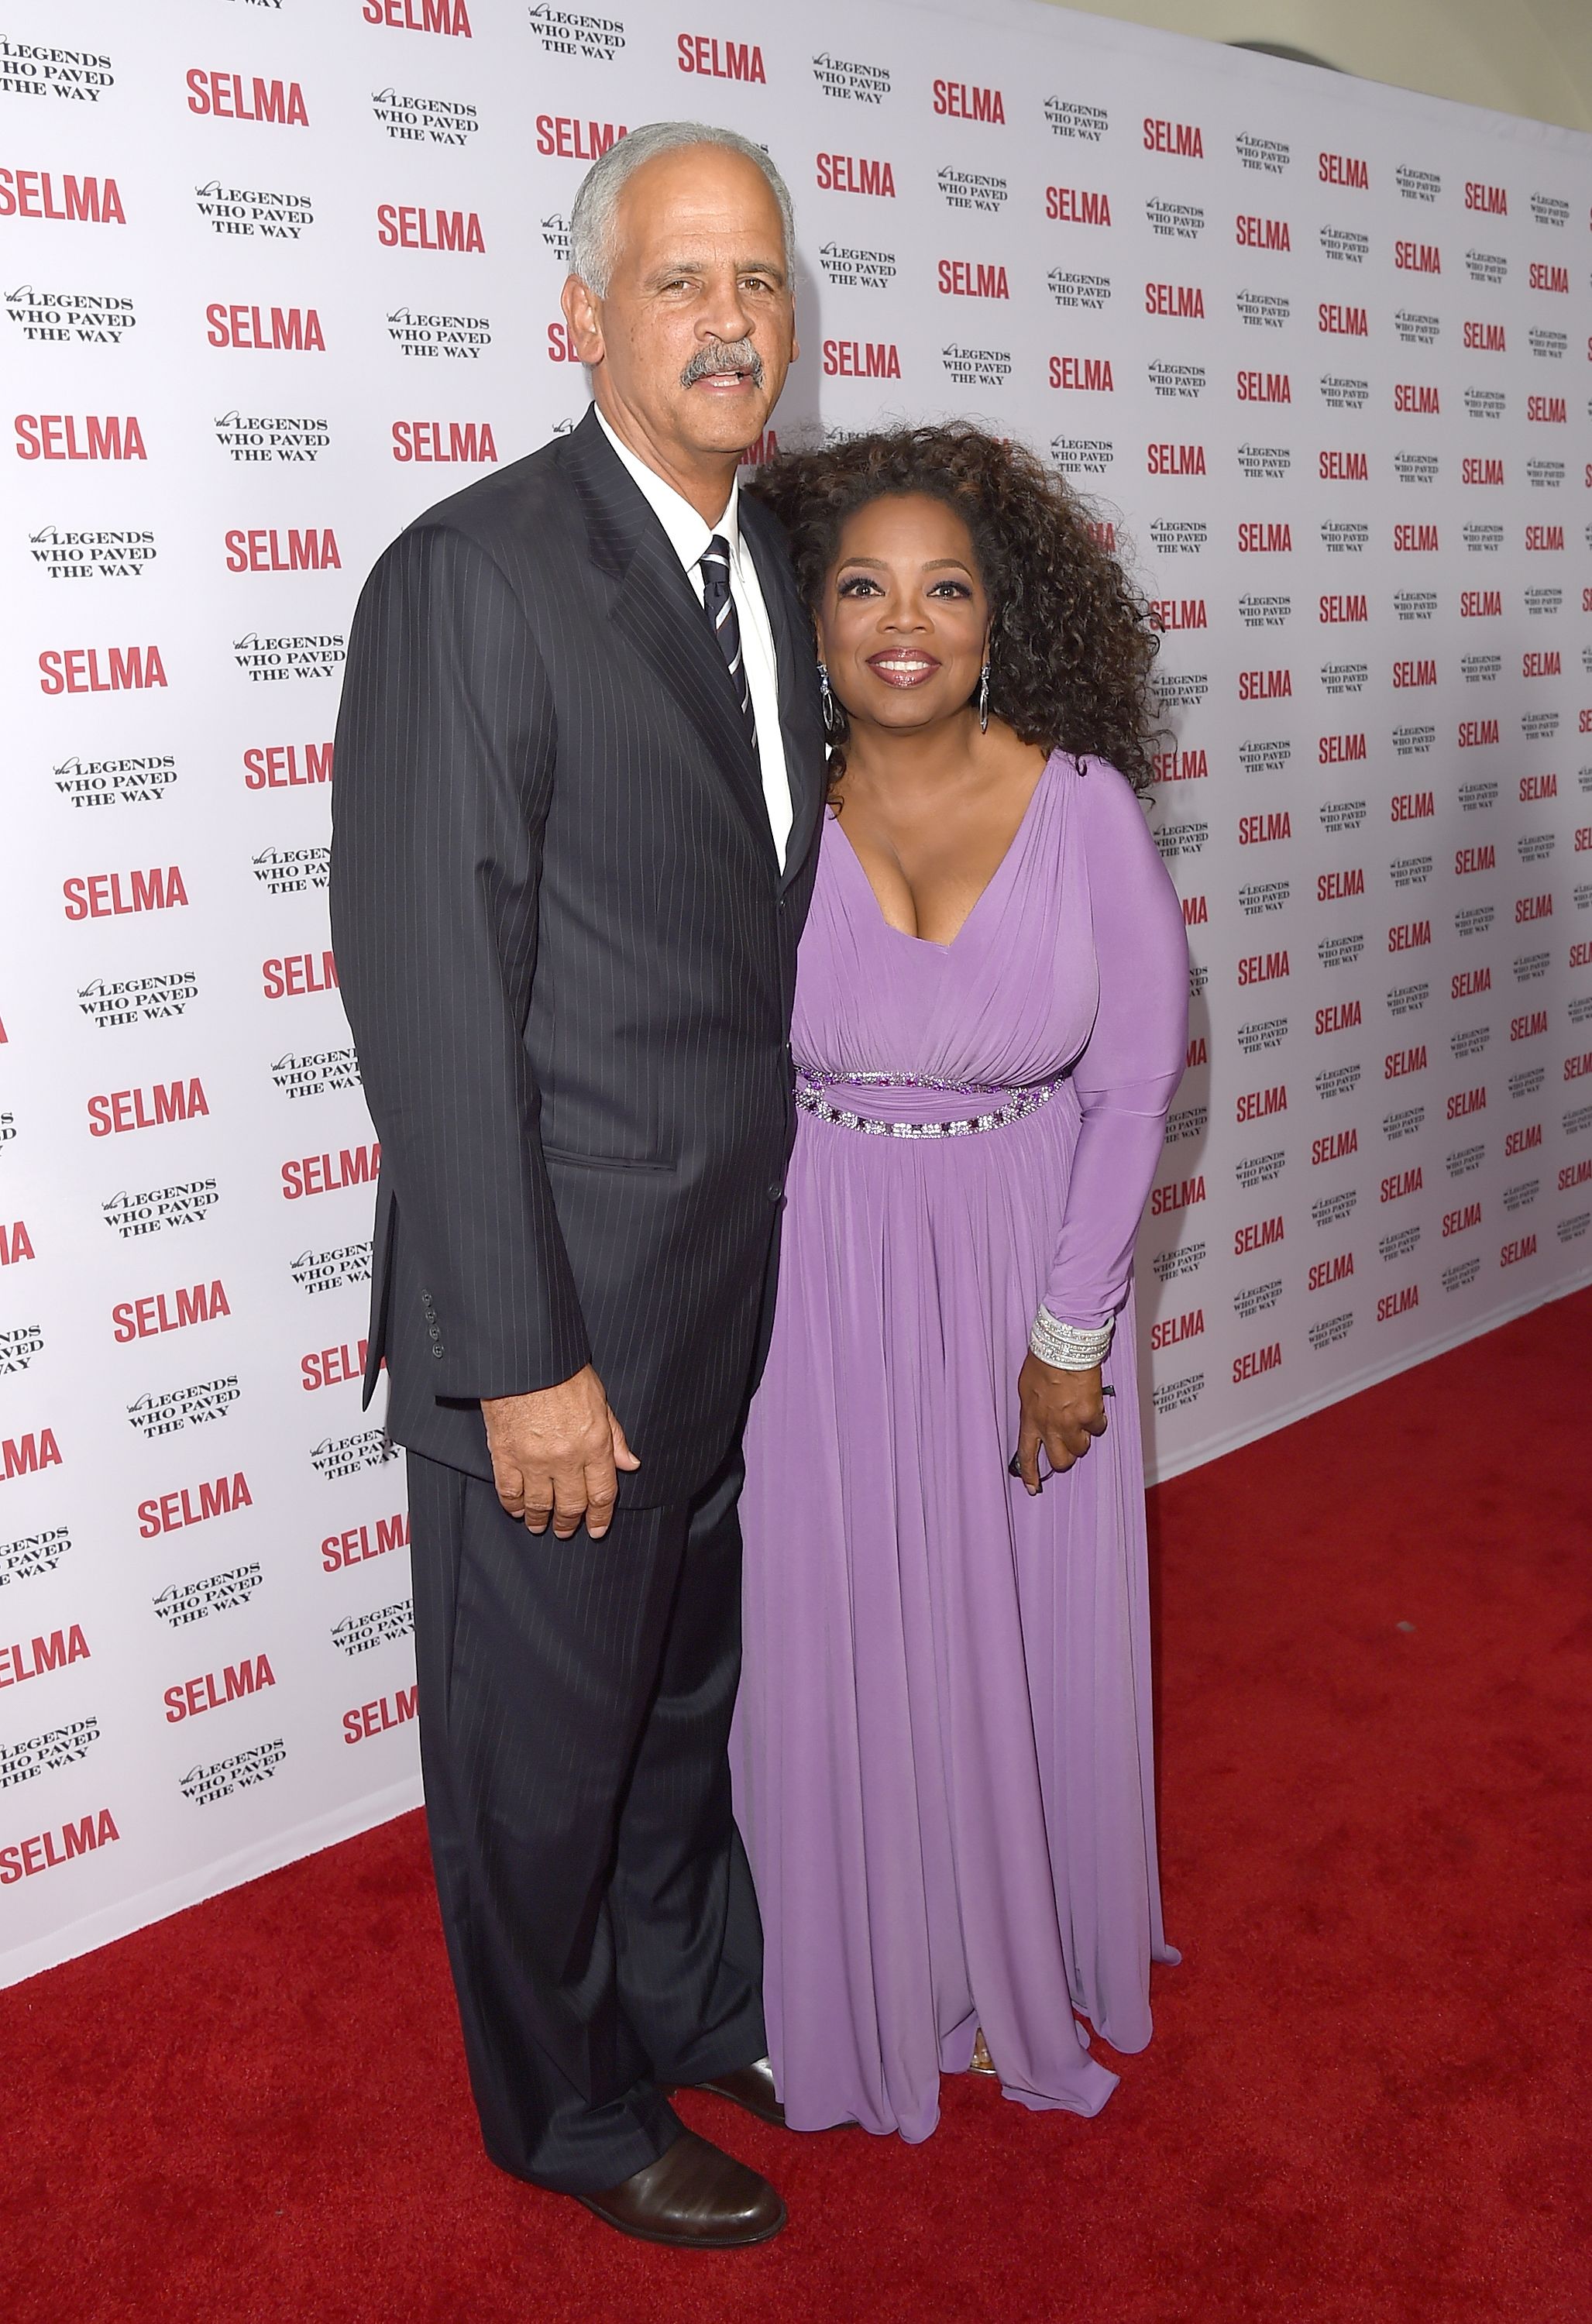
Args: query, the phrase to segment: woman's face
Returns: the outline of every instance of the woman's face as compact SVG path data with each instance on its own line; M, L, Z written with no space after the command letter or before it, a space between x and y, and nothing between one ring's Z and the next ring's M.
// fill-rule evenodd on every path
M967 525L955 512L934 497L916 493L879 498L851 515L842 527L836 562L826 579L818 624L821 648L833 693L855 723L903 731L932 726L962 712L978 685L986 650L990 612Z

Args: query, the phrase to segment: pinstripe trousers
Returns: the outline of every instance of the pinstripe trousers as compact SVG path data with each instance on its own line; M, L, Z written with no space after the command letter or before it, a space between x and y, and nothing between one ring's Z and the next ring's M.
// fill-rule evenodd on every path
M592 2192L615 2184L662 2154L680 2128L665 2093L762 2057L761 1929L748 1866L732 1816L726 1747L740 1670L740 1452L689 1506L617 1509L605 1539L538 1537L503 1510L490 1482L410 1452L408 1456L422 1766L431 1849L474 2093L491 2159L515 2175L565 2192Z

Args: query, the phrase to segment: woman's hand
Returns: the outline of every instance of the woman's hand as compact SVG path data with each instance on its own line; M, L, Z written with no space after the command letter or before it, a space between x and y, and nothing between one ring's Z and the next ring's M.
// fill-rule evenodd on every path
M1054 1471L1064 1471L1089 1450L1091 1441L1106 1433L1107 1424L1100 1368L1070 1371L1047 1365L1030 1352L1023 1363L1018 1382L1021 1417L1017 1450L1017 1469L1030 1496L1039 1492L1038 1454L1042 1445Z

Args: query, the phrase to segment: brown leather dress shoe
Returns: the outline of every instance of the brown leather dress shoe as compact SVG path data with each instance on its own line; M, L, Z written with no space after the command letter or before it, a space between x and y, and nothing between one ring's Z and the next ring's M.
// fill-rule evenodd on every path
M640 2240L695 2249L728 2249L759 2244L777 2235L787 2222L787 2208L775 2189L760 2176L690 2131L685 2129L660 2158L612 2189L575 2198L612 2227Z
M787 2126L784 2108L777 2095L771 2062L766 2058L752 2064L726 2072L692 2087L732 2101L766 2123L780 2127Z

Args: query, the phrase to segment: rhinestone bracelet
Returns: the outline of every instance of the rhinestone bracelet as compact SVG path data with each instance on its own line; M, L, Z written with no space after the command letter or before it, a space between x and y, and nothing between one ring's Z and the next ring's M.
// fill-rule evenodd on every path
M1041 1304L1028 1334L1031 1351L1042 1361L1055 1368L1068 1370L1090 1370L1100 1364L1111 1346L1115 1319L1098 1328L1078 1327L1061 1323Z

